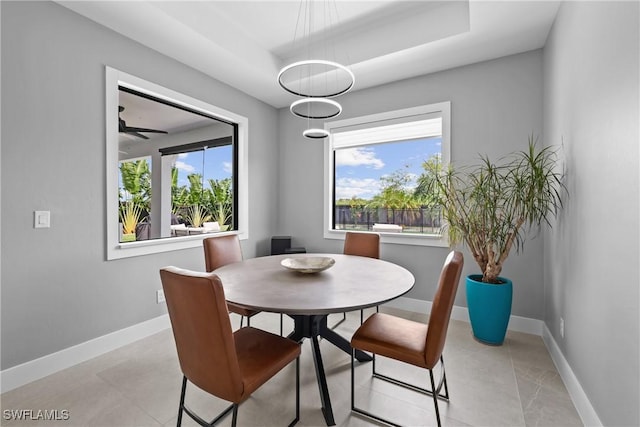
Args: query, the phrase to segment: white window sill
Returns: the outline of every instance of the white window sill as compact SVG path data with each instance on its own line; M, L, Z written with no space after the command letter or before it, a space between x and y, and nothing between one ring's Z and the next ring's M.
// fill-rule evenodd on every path
M241 240L247 239L246 233L238 231L231 231L227 232L217 232L196 234L185 236L146 240L122 243L118 243L114 249L109 253L109 259L118 259L171 251L198 247L202 247L202 240L206 238L226 235L237 234Z
M436 235L425 235L409 233L385 232L377 232L380 236L380 240L381 244L396 244L420 246L439 247L449 247L448 239L444 236ZM345 236L346 230L325 230L324 235L324 239L344 240Z

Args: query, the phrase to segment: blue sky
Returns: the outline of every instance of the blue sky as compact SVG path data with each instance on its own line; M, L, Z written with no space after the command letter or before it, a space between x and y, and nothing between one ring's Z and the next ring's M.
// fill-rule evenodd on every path
M203 154L204 156L204 176L205 188L208 187L207 181L210 179L219 179L230 178L232 175L232 145L212 148L206 150L180 154L176 160L175 166L178 168L178 186L189 186L187 175L194 173L202 174L203 164Z
M441 153L441 137L408 141L385 143L359 147L336 150L335 199L355 197L369 199L380 191L380 178L406 168L412 179L411 187L415 187L416 180L423 170L422 163L433 155Z

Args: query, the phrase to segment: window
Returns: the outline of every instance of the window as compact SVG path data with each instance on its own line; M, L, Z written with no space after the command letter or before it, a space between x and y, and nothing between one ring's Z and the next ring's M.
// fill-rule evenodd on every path
M107 206L107 260L201 246L201 240L210 233L236 233L243 239L248 238L247 119L209 104L116 70L106 67Z
M381 232L382 242L440 246L446 246L447 242L441 233L442 219L440 208L434 204L425 184L428 179L425 163L440 163L445 168L449 161L450 151L450 102L446 102L328 123L324 126L330 133L325 152L325 238L342 238L346 230Z
M233 172L235 168L233 137L224 137L160 149L164 164L171 173L171 185L168 193L171 197L172 235L176 236L214 232L234 231L237 218L236 198L234 192L236 177Z

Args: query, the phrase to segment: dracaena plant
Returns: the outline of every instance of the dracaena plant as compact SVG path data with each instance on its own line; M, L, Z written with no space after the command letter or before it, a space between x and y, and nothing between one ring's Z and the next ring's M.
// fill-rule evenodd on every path
M431 166L432 192L442 208L450 244L464 243L472 254L482 273L482 281L488 283L500 283L499 276L511 249L521 250L530 230L539 228L544 223L551 225L550 219L556 216L563 204L562 199L567 193L563 180L563 174L559 169L557 151L550 147L538 148L534 137L529 137L528 150L514 153L497 163L484 156L478 165L457 169L452 166L444 170L437 164Z

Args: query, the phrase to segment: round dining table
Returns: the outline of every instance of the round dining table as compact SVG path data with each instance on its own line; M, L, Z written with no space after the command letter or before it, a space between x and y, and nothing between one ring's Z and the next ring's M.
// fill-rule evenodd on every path
M405 268L384 260L358 256L338 254L310 254L280 255L253 258L225 265L213 271L222 281L227 301L260 311L286 314L294 320L294 331L287 337L298 342L308 338L311 342L323 413L327 425L335 425L318 338L322 338L351 355L350 342L327 326L327 316L332 313L342 313L376 306L401 296L411 290L415 282L414 276ZM328 269L313 273L303 273L285 268L281 262L287 258L304 258L309 257L330 257L336 262ZM356 357L359 361L372 360L368 354L357 350Z

